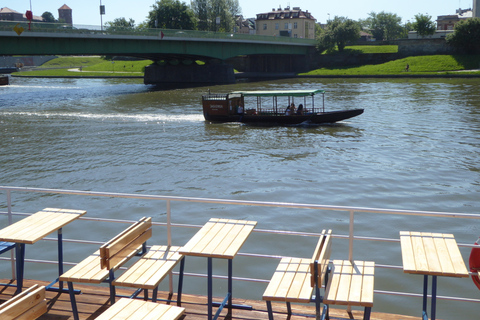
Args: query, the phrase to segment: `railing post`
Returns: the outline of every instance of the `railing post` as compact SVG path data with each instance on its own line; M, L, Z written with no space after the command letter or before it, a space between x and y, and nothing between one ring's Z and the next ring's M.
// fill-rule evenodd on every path
M353 249L354 231L354 212L352 209L350 212L349 235L349 260L352 264L353 262Z
M170 248L172 244L171 223L171 202L170 200L166 200L167 218L167 243L168 245L167 250L170 250ZM174 272L170 271L169 276L169 290L170 294L173 294L173 273Z
M8 218L8 222L10 226L13 223L12 212L11 193L11 190L7 190L7 198ZM11 264L12 276L12 280L16 280L15 265L15 263L14 250L10 250L10 252L11 258L10 256Z
M172 240L171 227L171 201L169 200L167 200L167 239L168 237L167 241L169 248L172 244Z
M353 250L354 230L354 211L352 210L350 210L350 214L349 233L349 260L352 265L353 265ZM350 305L347 307L347 311L350 312L351 312L352 309Z

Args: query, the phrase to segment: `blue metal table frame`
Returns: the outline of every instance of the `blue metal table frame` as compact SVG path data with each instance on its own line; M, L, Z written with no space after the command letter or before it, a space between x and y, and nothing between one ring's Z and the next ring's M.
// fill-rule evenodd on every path
M422 320L428 320L427 307L428 277L432 275L431 311L430 316L432 320L436 319L437 278L437 276L462 277L470 277L453 234L447 234L423 232L400 231L400 238L402 254L403 268L405 273L420 274L424 276L423 293L422 316Z
M208 298L208 320L217 319L224 307L228 305L229 313L231 313L233 307L232 300L233 280L232 282L233 266L233 259L256 225L257 221L251 221L220 219L212 218L194 235L186 245L179 250L179 254L192 256L207 257L208 286L207 290ZM218 304L213 302L213 258L228 259L228 290L227 294L222 302ZM213 316L213 305L218 305L219 307L215 315Z
M0 241L15 243L16 268L17 284L16 294L22 291L24 275L26 244L33 244L55 231L57 231L58 249L58 268L59 276L63 273L63 226L77 219L86 213L86 211L80 210L61 209L53 208L46 208L11 225L0 230ZM57 278L45 288L48 290L55 291L63 291L63 283ZM59 282L59 287L55 288L52 286Z

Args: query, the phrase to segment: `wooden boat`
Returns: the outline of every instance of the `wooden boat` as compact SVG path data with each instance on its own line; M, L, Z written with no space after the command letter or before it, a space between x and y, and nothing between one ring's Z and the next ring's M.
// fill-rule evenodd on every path
M226 94L209 94L202 96L203 111L205 120L209 121L224 122L238 122L254 124L277 124L282 125L311 124L318 124L333 123L348 119L359 115L363 113L364 109L356 109L332 111L325 111L325 90L285 90L283 91L239 91ZM322 94L322 106L316 108L314 98L316 94ZM264 98L271 98L271 104L264 106ZM295 108L293 112L289 107L293 104ZM253 106L248 104L250 102Z
M0 75L0 85L9 85L9 76L7 75Z

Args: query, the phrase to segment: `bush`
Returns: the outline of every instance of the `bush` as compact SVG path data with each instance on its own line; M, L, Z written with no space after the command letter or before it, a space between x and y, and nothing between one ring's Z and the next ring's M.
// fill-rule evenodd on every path
M459 22L455 27L455 32L447 36L446 40L447 44L451 46L464 51L469 54L480 53L480 18L471 18Z

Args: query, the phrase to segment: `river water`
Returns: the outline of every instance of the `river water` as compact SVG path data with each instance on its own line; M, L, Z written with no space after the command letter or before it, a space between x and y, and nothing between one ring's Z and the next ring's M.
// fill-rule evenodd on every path
M162 89L143 85L140 80L92 79L29 79L13 78L10 86L0 87L0 185L246 200L293 202L347 206L468 213L478 213L480 184L480 79L412 79L390 80L298 79L240 83L233 85L175 89ZM208 91L223 93L236 90L309 89L326 89L326 109L365 108L364 114L334 126L261 127L238 124L214 124L203 121L200 96ZM172 207L175 222L202 225L212 216L257 220L257 228L318 232L325 227L342 234L348 234L348 214L331 212L317 219L305 210L177 204ZM159 221L165 221L165 204L133 200L13 193L14 212L34 212L45 207L62 207L88 210L88 216L133 219L148 215ZM398 238L398 230L412 230L454 233L459 243L473 243L480 234L479 220L456 220L360 214L356 219L356 235ZM310 256L312 239L277 240L254 235L245 245L246 252ZM421 293L422 276L404 275L401 270L388 273L380 269L376 271L376 289ZM395 296L375 295L374 311L396 312L420 316L421 299L401 299ZM65 237L106 241L123 228L107 231L103 225L79 221L76 226L66 226ZM360 260L374 259L384 265L401 265L399 244L393 245L379 256L376 246L359 244L353 255ZM479 319L477 303L439 302L437 317L444 319ZM439 279L439 294L479 298L479 292L470 279ZM235 258L236 275L269 279L277 261L254 266L248 258ZM238 284L237 295L259 299L265 284ZM78 249L78 245L66 244L67 261L78 261L95 247ZM49 274L51 266L33 268L27 264L27 277L41 278ZM336 240L332 258L347 259L347 244ZM205 281L193 279L184 291L204 293ZM183 245L196 230L186 230L174 235L174 244ZM27 248L27 258L56 257L54 253ZM198 261L186 271L204 272L203 261ZM2 277L8 277L9 264L1 263ZM464 260L468 262L469 249L462 249ZM1 200L0 207L5 210L7 201Z

